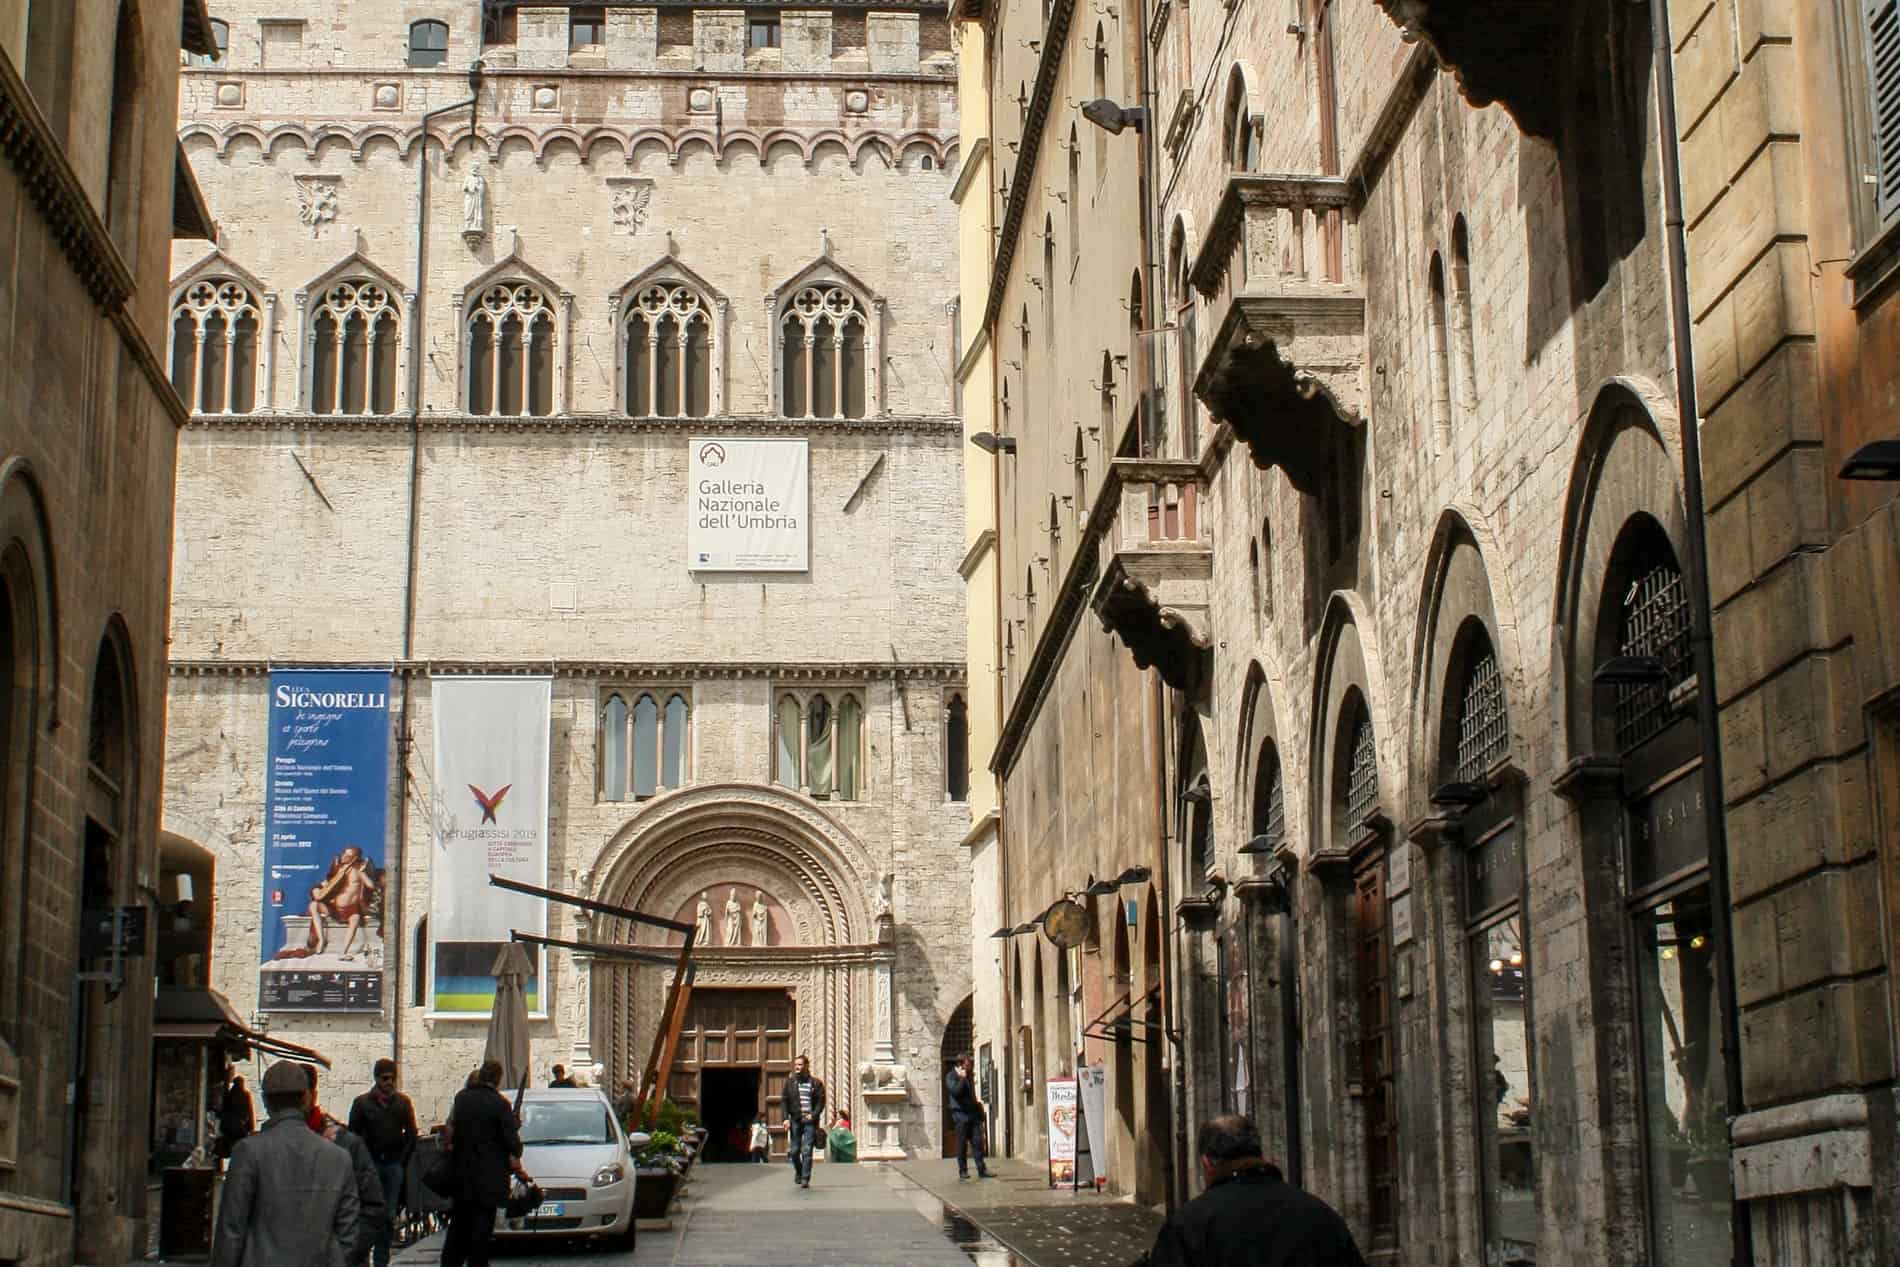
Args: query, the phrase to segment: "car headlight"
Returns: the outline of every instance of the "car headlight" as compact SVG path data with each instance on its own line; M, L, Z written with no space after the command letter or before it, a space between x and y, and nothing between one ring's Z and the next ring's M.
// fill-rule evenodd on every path
M610 1165L602 1167L595 1172L592 1181L594 1187L605 1187L621 1182L625 1176L625 1170L618 1162Z

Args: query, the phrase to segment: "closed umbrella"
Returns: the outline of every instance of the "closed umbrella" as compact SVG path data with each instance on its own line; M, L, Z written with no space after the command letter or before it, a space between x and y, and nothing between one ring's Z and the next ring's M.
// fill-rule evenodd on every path
M533 968L522 944L511 941L502 948L492 969L496 988L483 1059L501 1062L503 1069L502 1086L516 1090L526 1084L530 1065L530 1037L525 987Z

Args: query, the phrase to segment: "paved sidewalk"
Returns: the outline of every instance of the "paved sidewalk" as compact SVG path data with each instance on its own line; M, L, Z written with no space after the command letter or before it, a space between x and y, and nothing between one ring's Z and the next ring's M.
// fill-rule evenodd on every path
M1050 1188L1043 1168L1008 1159L991 1159L992 1180L959 1180L954 1160L929 1159L896 1164L895 1170L1011 1252L1019 1267L1127 1267L1151 1247L1163 1217L1148 1208L1090 1192Z

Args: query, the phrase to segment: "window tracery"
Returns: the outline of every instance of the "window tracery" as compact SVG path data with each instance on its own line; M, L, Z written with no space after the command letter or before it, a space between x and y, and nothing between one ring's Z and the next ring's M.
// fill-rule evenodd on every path
M707 417L712 411L713 326L710 306L697 290L678 281L659 281L641 288L634 298L624 323L625 380L623 397L628 415L636 417Z
M554 413L555 318L549 299L533 284L509 281L488 286L469 312L466 327L467 400L469 413L480 416L547 416Z
M333 284L325 293L312 322L310 404L313 414L386 415L397 411L397 354L401 316L394 298L386 287L371 278L357 277Z
M863 303L851 291L834 282L815 282L798 287L780 315L783 354L782 405L787 416L811 418L864 418L868 389L868 318Z
M604 700L601 711L599 753L599 792L601 800L612 802L647 798L685 785L689 777L691 704L683 690L638 692L613 691Z
M188 285L174 304L172 318L171 378L175 388L193 414L246 414L256 409L261 305L247 286L231 277L205 277Z
M774 781L785 787L807 791L812 797L854 801L861 798L864 778L864 710L856 692L814 692L803 694L783 693L774 711Z

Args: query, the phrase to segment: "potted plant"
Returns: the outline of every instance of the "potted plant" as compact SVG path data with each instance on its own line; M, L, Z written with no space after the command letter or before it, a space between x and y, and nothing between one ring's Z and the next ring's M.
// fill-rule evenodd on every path
M678 1136L669 1131L657 1129L651 1134L648 1144L635 1155L636 1182L634 1215L636 1219L665 1219L679 1186L684 1167L677 1153L679 1146Z

